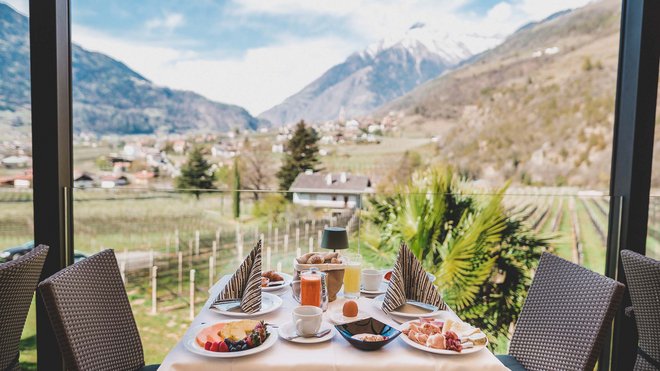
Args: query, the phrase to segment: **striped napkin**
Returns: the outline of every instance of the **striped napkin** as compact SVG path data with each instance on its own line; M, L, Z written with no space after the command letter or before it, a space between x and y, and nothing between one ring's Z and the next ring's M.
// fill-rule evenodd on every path
M253 313L258 312L261 308L262 299L261 292L261 272L262 268L261 257L262 243L260 239L257 244L246 258L241 265L228 282L211 306L212 307L222 303L240 300L240 308L245 313Z
M405 304L410 300L432 305L436 307L440 310L446 310L446 305L442 299L441 295L431 281L419 261L405 243L402 243L400 249L392 274L388 288L383 302L382 309L387 313L391 312Z

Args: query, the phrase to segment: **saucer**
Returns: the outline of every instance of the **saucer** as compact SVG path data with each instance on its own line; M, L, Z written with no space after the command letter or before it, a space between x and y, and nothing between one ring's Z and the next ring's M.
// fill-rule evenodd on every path
M329 311L329 318L334 324L339 325L357 321L363 319L370 318L369 314L362 310L359 310L356 317L348 317L344 316L342 308Z
M299 337L289 340L285 338L290 337L296 335L296 331L295 326L293 322L288 322L279 327L278 332L281 338L294 343L305 344L311 344L324 342L329 340L333 338L335 331L329 323L323 322L320 327L319 332L329 329L332 329L328 334L320 338L313 337L307 338L303 337Z

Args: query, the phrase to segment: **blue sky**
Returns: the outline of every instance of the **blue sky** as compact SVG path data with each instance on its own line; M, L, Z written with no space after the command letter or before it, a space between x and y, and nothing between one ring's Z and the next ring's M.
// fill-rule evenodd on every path
M503 37L529 21L538 20L560 10L585 4L587 0L298 0L72 0L72 39L87 49L103 52L122 61L157 84L194 91L214 100L241 105L255 115L271 107L302 88L332 66L343 61L349 54L385 37L397 37L413 24L421 21L451 35L474 34ZM0 0L7 2L23 13L27 13L27 0Z

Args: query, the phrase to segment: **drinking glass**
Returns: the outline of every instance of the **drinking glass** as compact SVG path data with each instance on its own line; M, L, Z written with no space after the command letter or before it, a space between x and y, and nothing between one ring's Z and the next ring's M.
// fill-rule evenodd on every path
M357 255L353 257L348 259L348 262L345 268L344 277L344 297L351 299L355 299L359 298L360 294L361 282L361 257Z

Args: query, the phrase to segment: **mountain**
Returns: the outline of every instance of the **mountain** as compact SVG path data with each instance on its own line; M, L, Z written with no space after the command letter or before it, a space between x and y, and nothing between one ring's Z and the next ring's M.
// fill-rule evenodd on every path
M267 123L253 117L241 107L211 101L193 92L176 90L158 86L120 62L100 53L88 51L74 44L72 48L73 114L74 130L94 132L100 134L131 134L161 132L192 132L227 131L233 129L254 129ZM18 126L30 122L29 24L28 19L5 4L0 3L0 120Z
M475 178L489 180L496 184L511 179L516 183L543 185L569 185L606 188L609 181L613 120L619 45L620 0L601 0L520 29L498 46L484 53L472 62L428 82L377 109L373 117L389 120L407 132L426 130L426 135L437 137L436 161L447 163L457 167L462 173ZM660 181L659 171L653 181Z
M417 22L402 37L382 40L369 46L363 51L352 54L342 63L332 67L320 77L280 104L258 115L274 124L288 124L302 119L314 122L335 119L342 115L353 116L367 113L387 102L406 93L415 87L437 76L473 55L494 45L501 40L494 38L483 38L475 35L451 36L433 29Z

